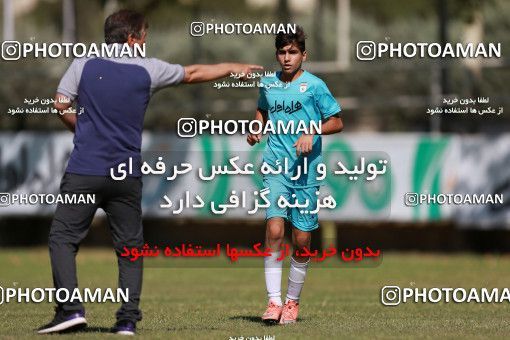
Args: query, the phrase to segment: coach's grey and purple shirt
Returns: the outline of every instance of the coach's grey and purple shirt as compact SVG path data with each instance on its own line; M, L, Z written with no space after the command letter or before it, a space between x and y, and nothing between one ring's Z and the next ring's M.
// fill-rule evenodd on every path
M83 113L77 116L74 140L74 148L70 157L66 172L75 174L109 176L111 168L115 167L132 157L133 172L130 176L141 177L141 146L144 115L150 98L158 89L179 84L184 79L184 69L182 65L168 63L154 58L124 58L82 58L74 60L64 75L58 87L57 92L77 102L77 110L83 107Z

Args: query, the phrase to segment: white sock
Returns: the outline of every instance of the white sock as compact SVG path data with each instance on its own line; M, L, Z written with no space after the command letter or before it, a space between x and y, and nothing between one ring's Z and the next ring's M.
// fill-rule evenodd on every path
M302 263L298 262L291 256L290 265L290 269L288 281L288 288L286 302L291 299L292 300L299 301L300 296L302 288L304 284L306 274L309 261Z
M281 252L271 252L271 256L264 258L265 278L267 291L269 300L280 306L282 305L281 292L282 269L283 265L283 261L277 261L277 259L281 254Z

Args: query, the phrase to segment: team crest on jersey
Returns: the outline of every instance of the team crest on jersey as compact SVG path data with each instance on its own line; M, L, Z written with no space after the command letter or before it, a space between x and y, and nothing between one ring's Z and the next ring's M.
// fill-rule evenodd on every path
M300 86L299 89L301 93L304 93L307 89L307 83L305 82L301 83L300 82Z

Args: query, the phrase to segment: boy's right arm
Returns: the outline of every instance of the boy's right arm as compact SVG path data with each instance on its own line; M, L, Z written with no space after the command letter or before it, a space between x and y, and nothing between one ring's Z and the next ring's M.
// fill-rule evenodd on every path
M264 127L267 121L267 111L263 111L259 107L256 112L254 120L258 120L262 123L262 127ZM250 133L247 137L247 141L252 147L255 143L259 143L261 141L262 135L260 134L255 135Z

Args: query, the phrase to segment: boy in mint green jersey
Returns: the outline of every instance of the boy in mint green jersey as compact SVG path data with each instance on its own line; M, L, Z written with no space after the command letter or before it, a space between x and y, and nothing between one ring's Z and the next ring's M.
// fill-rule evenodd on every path
M303 286L310 257L292 255L288 282L288 288L285 304L281 298L282 260L278 261L284 236L284 218L292 223L292 237L294 250L309 249L312 231L318 228L318 220L317 213L310 213L317 208L317 193L321 184L316 165L322 163L322 144L320 134L324 135L340 132L343 126L339 113L341 108L322 80L301 68L302 62L306 60L305 35L302 28L298 26L295 33L280 33L275 38L276 58L282 69L272 77L263 77L255 119L265 123L269 120L276 126L294 121L294 127L301 123L309 127L311 122L321 123L320 133L311 129L305 133L277 133L269 135L262 160L273 168L287 164L288 172L274 175L265 175L263 180L265 188L269 188L270 207L266 211L266 230L265 247L271 249L271 255L264 259L266 286L269 300L267 309L262 318L263 322L286 324L295 322L298 314L300 294ZM308 199L309 204L306 213L299 207L280 207L278 202L282 195L287 202L303 202ZM251 145L260 142L261 135L249 134L246 141ZM307 168L307 173L297 174L298 168Z

